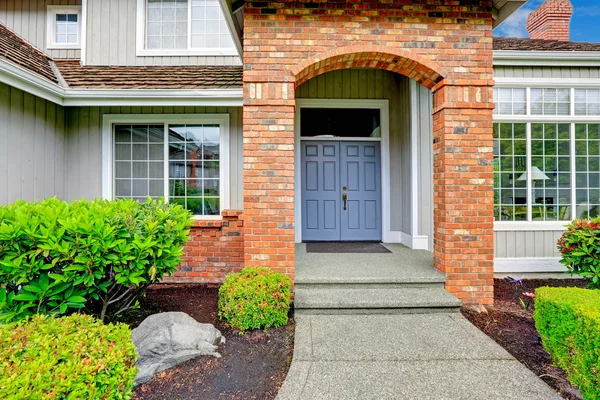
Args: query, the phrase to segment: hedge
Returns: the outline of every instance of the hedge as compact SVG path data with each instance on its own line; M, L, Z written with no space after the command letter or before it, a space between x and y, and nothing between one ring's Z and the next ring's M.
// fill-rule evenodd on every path
M552 288L544 287L536 290L535 310L534 315L536 327L542 339L543 345L550 354L557 365L567 372L570 382L578 387L586 400L600 400L600 290L573 288Z
M218 305L220 318L224 318L231 326L243 332L247 330L281 326L287 323L291 297L291 279L284 275L263 267L245 267L241 272L228 274L219 290L219 298Z
M0 321L9 322L37 314L68 314L80 309L101 317L117 315L132 306L148 285L156 282L166 274L172 274L180 263L185 242L189 239L190 213L180 206L151 200L142 203L128 199L109 201L102 200L66 202L53 198L38 202L18 202L0 208Z
M576 219L566 227L567 229L559 240L557 244L562 257L560 262L566 266L571 275L575 274L583 277L589 279L590 287L600 289L600 216L590 220L586 219Z
M135 364L137 357L135 347L131 340L129 328L124 324L106 325L91 316L78 314L65 317L55 318L44 316L36 316L26 321L0 325L0 398L13 399L131 399L136 371Z

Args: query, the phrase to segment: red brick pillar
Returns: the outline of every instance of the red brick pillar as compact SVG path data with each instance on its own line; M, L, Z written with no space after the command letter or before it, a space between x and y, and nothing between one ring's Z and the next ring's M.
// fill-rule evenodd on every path
M435 266L447 275L446 289L461 299L466 304L493 304L493 249L494 243L493 220L493 148L492 125L493 97L492 91L493 81L464 81L448 82L442 81L433 89L434 99L433 119L434 123L434 250Z
M295 262L294 227L294 114L295 110L294 85L290 82L261 82L262 76L272 78L276 75L269 71L261 74L244 73L243 147L244 179L244 249L246 266L265 266L284 273L293 279Z

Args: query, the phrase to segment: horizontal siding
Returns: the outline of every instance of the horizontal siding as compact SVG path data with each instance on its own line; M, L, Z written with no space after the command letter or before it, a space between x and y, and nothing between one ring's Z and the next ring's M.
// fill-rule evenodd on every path
M81 0L0 0L0 22L15 32L36 47L44 51L53 58L60 59L79 59L82 51L73 49L65 50L47 50L47 5L81 5Z
M495 258L538 258L559 257L560 255L557 249L557 242L563 233L560 229L552 231L495 231Z
M390 179L391 183L390 194L393 200L390 205L391 227L393 231L410 231L410 118L408 78L386 71L374 69L345 69L330 72L316 76L297 88L296 97L300 99L385 99L389 100L390 117Z
M97 107L74 107L67 110L67 156L66 163L68 172L66 194L67 200L74 200L83 198L92 199L102 196L102 124L104 114L196 114L217 113L230 114L230 131L231 209L243 209L243 204L242 109L238 107Z
M64 199L65 171L64 165L65 151L64 122L64 111L62 107L1 83L0 84L0 205L8 204L20 199L31 201L55 196Z
M137 0L88 0L88 13L86 57L86 65L111 65L132 66L155 65L242 65L239 56L185 56L181 57L165 56L146 56L140 57L136 56L136 14Z
M594 67L538 67L502 66L494 66L494 78L546 78L569 79L573 78L588 79L596 79L600 78L600 68Z

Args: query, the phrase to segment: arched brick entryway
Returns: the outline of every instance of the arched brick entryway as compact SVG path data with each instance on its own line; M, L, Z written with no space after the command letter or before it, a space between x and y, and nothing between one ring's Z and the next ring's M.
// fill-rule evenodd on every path
M493 303L493 219L492 88L491 7L485 4L464 4L458 12L448 11L444 1L434 2L422 0L405 4L340 3L340 8L318 2L281 4L247 1L245 6L244 71L244 243L246 265L263 265L294 276L294 132L295 88L318 74L338 69L364 67L385 69L408 76L430 89L433 93L434 147L434 243L435 266L448 276L446 288L468 303L489 304ZM412 20L412 12L426 6L427 12Z

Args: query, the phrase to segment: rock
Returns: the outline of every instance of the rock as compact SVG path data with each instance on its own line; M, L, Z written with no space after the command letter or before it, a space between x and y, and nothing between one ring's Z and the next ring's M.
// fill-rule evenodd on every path
M155 373L172 367L190 359L204 355L210 355L216 357L221 357L217 351L218 345L225 342L221 332L211 324L201 324L188 315L182 312L166 312L149 316L136 328L132 332L132 338L139 354L139 358L136 364L138 371L135 381L135 385L147 382Z

